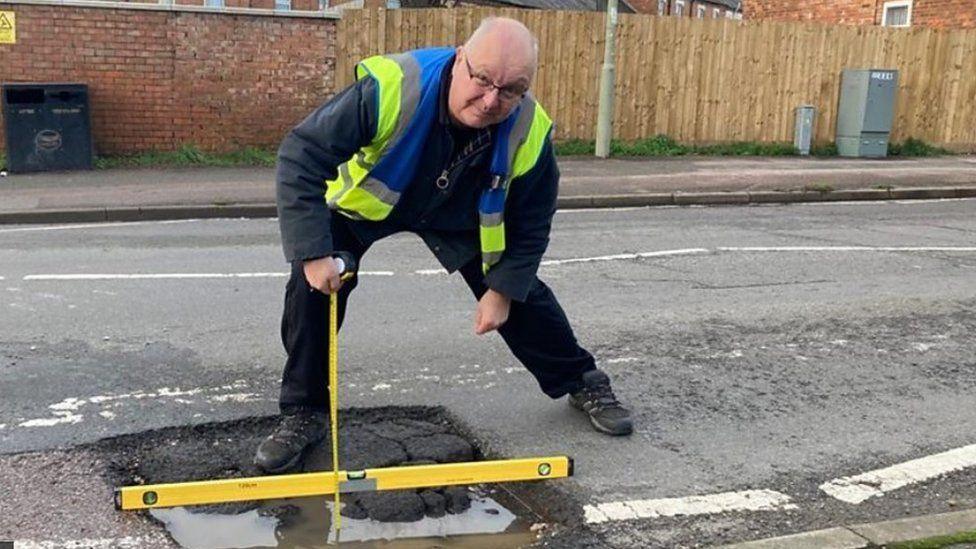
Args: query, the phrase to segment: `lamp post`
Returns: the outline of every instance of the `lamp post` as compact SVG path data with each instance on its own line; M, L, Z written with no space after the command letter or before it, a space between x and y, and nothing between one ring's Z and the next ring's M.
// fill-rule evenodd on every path
M615 32L617 20L617 0L608 0L607 7L604 60L601 72L598 116L595 149L596 157L608 158L612 131L615 67L614 63L615 53Z

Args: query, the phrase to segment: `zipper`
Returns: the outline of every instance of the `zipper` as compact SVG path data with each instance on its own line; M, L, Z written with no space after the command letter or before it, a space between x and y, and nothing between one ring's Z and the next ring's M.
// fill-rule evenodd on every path
M435 182L435 186L442 191L446 190L450 184L450 176L452 171L459 166L475 155L480 153L490 145L490 132L489 139L485 140L480 136L470 141L456 160L452 162L450 166L444 168L442 172Z

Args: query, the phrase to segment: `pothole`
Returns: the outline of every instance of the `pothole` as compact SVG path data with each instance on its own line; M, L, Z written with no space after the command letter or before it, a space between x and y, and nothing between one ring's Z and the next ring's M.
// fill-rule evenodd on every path
M360 547L521 547L535 542L546 521L512 493L499 485L463 486L343 494L340 539L343 546ZM274 416L186 427L170 428L108 439L95 445L107 464L110 484L120 486L263 476L251 461L256 447L277 423ZM282 499L138 511L163 525L176 543L185 548L264 547L325 547L332 543L332 496ZM462 436L440 408L416 407L390 407L341 411L340 419L339 469L347 470L475 461L481 458L476 448ZM292 473L331 471L330 436L326 436Z

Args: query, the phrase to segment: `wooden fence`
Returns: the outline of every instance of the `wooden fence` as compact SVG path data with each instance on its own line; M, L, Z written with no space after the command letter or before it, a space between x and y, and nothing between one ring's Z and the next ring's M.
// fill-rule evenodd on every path
M817 108L815 139L819 142L833 141L842 67L899 69L900 75L892 139L898 141L913 137L958 150L976 151L976 30L946 31L918 28L849 27L802 23L757 22L632 15L619 15L614 136L628 140L665 134L685 143L709 143L736 141L792 141L795 106L809 103ZM532 91L557 122L557 139L594 139L597 115L599 78L604 50L604 19L603 13L478 8L470 9L371 9L346 11L337 29L337 86L351 83L354 63L369 55L436 45L460 45L486 15L504 15L520 19L536 34L540 45L539 69Z

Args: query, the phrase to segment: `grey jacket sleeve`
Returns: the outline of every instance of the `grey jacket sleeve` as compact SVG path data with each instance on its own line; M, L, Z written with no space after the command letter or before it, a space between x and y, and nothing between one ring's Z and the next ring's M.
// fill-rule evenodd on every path
M330 218L331 214L325 200L325 181L336 178L339 165L348 160L362 147L372 141L377 124L378 107L375 81L366 78L347 88L312 113L285 137L278 151L276 183L276 200L284 255L288 261L317 258L333 252Z
M529 172L510 183L504 216L506 240L506 248L500 260L487 272L486 281L488 287L516 301L525 301L534 282L543 255L548 245L552 219L555 212L558 187L559 173L551 142L548 138L538 161Z

